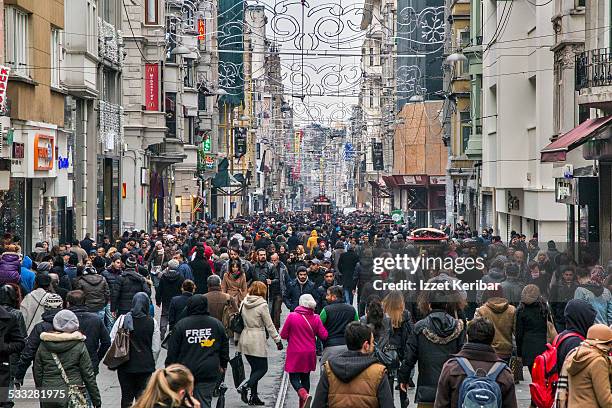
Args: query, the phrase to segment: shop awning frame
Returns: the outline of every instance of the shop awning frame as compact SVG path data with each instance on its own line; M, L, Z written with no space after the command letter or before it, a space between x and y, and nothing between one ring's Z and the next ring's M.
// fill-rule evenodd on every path
M583 144L589 139L596 136L600 132L606 129L608 124L612 123L612 115L604 117L589 119L585 121L573 129L558 138L541 150L541 162L559 162L566 161L567 153Z

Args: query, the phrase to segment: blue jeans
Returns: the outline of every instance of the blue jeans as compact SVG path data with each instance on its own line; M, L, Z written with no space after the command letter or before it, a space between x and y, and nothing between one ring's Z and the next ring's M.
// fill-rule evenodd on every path
M345 288L344 290L344 294L345 302L350 305L354 304L353 303L353 293L351 289Z

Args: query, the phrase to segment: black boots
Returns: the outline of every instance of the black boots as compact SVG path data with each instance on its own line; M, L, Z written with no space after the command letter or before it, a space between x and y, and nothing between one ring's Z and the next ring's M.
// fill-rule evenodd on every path
M250 403L248 397L248 389L246 385L248 381L249 380L244 380L236 389L236 391L240 394L242 402L246 403L244 404L248 404Z
M265 404L262 400L261 401L256 393L252 393L250 398L248 404L252 406L264 406Z

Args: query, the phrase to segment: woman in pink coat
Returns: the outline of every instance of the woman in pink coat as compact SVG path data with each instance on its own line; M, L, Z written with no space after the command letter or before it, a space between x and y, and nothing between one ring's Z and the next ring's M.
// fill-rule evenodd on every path
M299 299L299 306L292 312L288 316L283 326L280 334L281 338L288 341L288 345L286 354L285 371L289 373L290 382L292 386L298 394L300 401L300 408L309 408L311 400L309 393L310 387L310 372L316 370L316 355L315 336L323 340L327 339L328 333L321 321L318 315L314 314L316 303L311 294L304 294Z

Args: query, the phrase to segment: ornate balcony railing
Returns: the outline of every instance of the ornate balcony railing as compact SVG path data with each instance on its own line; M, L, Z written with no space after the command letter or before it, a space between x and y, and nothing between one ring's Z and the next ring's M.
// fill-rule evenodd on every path
M603 48L583 52L577 55L575 61L575 89L578 91L585 88L608 86L612 85L612 49L608 48Z

